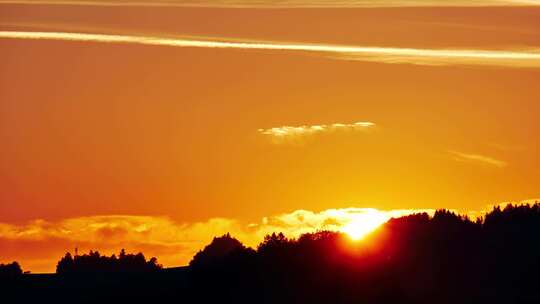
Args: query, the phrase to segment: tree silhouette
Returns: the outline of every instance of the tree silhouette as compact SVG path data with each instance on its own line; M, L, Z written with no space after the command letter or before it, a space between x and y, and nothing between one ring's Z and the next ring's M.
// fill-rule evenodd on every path
M57 264L56 273L61 274L85 273L104 272L147 272L156 271L162 269L161 265L157 263L157 259L153 257L148 262L142 253L132 254L127 254L123 248L119 254L118 259L114 254L109 257L102 255L97 251L90 250L88 254L78 255L74 257L68 252Z
M23 272L18 262L14 261L14 262L6 264L0 264L0 279L14 278L19 276L23 274Z
M247 250L247 249L241 242L234 238L228 233L220 237L213 238L212 242L194 256L190 263L190 267L204 267L211 266L217 263L224 261L229 258L233 255L240 252Z
M217 288L214 286L238 286L243 284L239 277L232 275L236 271L242 271L244 277L252 278L251 287L264 303L329 303L333 302L350 303L366 302L377 303L453 303L467 301L479 303L524 303L533 299L540 301L540 292L537 287L540 270L540 206L536 204L519 206L509 205L501 210L498 206L478 220L474 221L448 210L437 210L431 218L426 212L392 219L352 250L347 245L347 236L339 232L323 231L303 235L296 239L290 239L280 232L267 235L257 248L253 256L245 256L245 260L231 259L231 252L245 248L240 243L228 235L216 239L201 252L196 255L191 268L196 273L203 274L200 284L206 288ZM211 261L211 267L201 271L197 266L196 261ZM225 269L229 270L226 279L218 275ZM210 278L221 277L217 282Z

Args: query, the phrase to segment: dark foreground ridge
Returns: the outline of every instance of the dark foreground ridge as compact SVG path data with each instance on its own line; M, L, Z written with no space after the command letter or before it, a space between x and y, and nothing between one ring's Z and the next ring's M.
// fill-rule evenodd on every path
M123 251L117 256L105 257L96 252L73 256L68 254L59 261L56 274L46 275L23 274L18 264L0 265L1 303L427 303L540 303L540 204L515 206L509 205L502 210L497 207L480 220L474 221L445 210L437 211L433 217L423 213L392 219L361 242L355 243L341 233L325 231L303 235L297 239L289 239L282 234L270 234L256 249L248 248L228 234L216 238L195 256L188 267L163 269L154 258L148 260L141 254L127 254Z

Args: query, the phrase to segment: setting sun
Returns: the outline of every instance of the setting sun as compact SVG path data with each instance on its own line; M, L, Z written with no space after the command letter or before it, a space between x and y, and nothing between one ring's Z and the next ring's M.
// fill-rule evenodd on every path
M341 229L341 231L347 234L354 240L359 240L371 232L384 223L389 219L389 215L378 211L379 210L370 210L369 212L363 213L356 216L352 217L350 222Z

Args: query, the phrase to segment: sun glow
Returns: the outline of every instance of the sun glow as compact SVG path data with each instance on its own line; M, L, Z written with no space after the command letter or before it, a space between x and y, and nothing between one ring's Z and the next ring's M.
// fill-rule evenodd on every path
M389 215L382 213L377 210L373 209L368 212L359 214L351 218L350 222L343 227L341 231L347 234L354 240L359 240L376 229L390 219Z

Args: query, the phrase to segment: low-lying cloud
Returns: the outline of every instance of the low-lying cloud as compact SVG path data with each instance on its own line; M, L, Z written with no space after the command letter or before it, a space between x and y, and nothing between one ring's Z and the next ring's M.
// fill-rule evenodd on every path
M203 222L187 223L180 223L167 217L155 216L114 215L77 217L56 221L35 220L21 225L0 222L0 263L10 262L15 260L21 263L23 268L35 272L54 272L57 260L68 251L73 252L77 247L80 253L93 249L105 254L112 254L124 248L129 252L144 252L147 257L156 256L161 263L168 267L188 264L195 253L209 243L213 237L222 235L228 232L248 246L256 247L267 234L282 232L289 237L296 238L302 234L324 230L345 232L353 238L359 238L375 229L390 219L412 214L424 212L433 215L436 209L406 209L380 210L373 208L343 208L319 211L301 210L264 217L256 223L247 223L236 219L220 218L213 218ZM472 219L481 216L494 207L490 205L483 210L466 212ZM539 200L528 200L521 203L535 203Z
M24 269L36 272L52 272L59 258L67 252L78 248L79 252L86 252L91 249L107 254L111 254L123 248L129 251L143 251L148 257L155 256L166 266L186 265L195 253L209 243L213 237L229 232L247 245L254 247L268 234L281 231L290 237L297 237L301 234L321 230L331 230L365 234L391 218L413 213L422 212L432 213L434 210L395 210L385 211L369 208L346 208L344 209L331 209L318 212L299 210L288 213L265 217L256 223L244 223L234 219L214 218L204 222L188 223L179 223L166 217L121 215L80 217L70 218L55 222L37 220L21 225L0 223L0 262L19 261Z
M74 41L101 43L128 44L190 48L236 49L249 50L259 50L282 52L292 52L316 54L334 59L384 63L391 64L444 65L477 65L507 67L522 67L536 68L540 67L540 49L520 49L516 48L503 50L462 49L432 49L365 46L350 46L338 45L276 42L259 42L247 40L242 41L238 40L232 41L200 38L201 40L152 36L120 35L64 32L34 32L12 31L0 31L0 39L20 39Z

